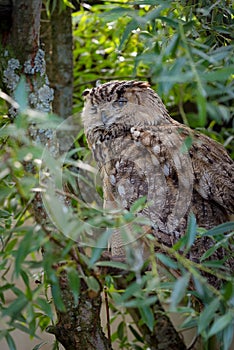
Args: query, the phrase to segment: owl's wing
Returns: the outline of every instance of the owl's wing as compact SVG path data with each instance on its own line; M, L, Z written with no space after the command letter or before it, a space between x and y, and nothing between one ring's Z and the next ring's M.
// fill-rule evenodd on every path
M153 155L159 160L160 164L163 168L165 177L169 177L171 181L173 177L177 176L177 186L183 191L189 186L198 192L201 197L206 200L215 203L230 213L234 213L234 164L229 156L223 146L204 135L182 126L175 122L171 125L155 126L141 130L133 129L136 136L136 140L146 146ZM171 182L167 180L168 185ZM188 194L185 190L186 196ZM189 182L187 185L186 180ZM175 181L172 183L175 185Z
M193 168L194 176L194 188L204 199L215 202L223 208L229 213L234 213L234 164L223 147L213 140L199 133L194 134L193 142L189 151Z
M141 197L146 197L146 207L137 213L138 218L143 217L149 219L150 225L159 241L171 246L186 230L188 214L193 206L199 207L202 212L203 201L198 198L198 202L194 204L194 190L198 193L199 197L204 199L207 208L212 208L213 202L230 212L233 207L233 184L231 180L231 172L232 162L223 148L205 136L193 133L190 129L174 124L166 124L159 126L137 126L126 130L125 134L102 143L102 154L106 155L103 163L104 195L107 208L124 208L129 210L134 202ZM213 211L209 209L209 213Z

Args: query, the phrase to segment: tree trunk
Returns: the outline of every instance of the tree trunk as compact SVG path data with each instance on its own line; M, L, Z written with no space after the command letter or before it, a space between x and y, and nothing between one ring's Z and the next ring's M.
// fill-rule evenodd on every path
M66 312L62 312L57 309L56 311L58 316L58 322L55 327L52 326L48 327L47 331L55 335L57 340L64 346L66 350L112 350L111 346L107 340L102 330L100 318L100 313L102 301L100 293L93 293L87 289L86 285L81 279L81 286L80 297L77 305L75 305L73 296L69 288L66 274L60 276L60 286L63 300L66 307Z
M63 118L69 117L72 113L73 80L73 56L72 47L73 43L72 36L72 19L71 15L72 11L68 6L64 11L59 12L59 3L51 14L51 19L48 18L44 8L42 12L41 31L41 43L45 45L47 68L47 73L51 86L54 90L53 111L55 113Z
M184 343L182 338L180 338L171 321L165 312L160 302L158 301L152 306L152 310L155 317L155 324L154 328L152 332L148 329L148 327L140 322L141 316L138 309L134 308L128 310L134 321L150 348L152 350L186 350L186 347Z

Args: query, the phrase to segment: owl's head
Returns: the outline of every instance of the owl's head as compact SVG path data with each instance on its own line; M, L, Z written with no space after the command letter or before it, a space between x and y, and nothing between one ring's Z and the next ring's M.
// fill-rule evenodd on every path
M137 81L113 81L98 86L91 89L86 89L83 93L85 104L82 114L85 130L86 132L98 127L104 128L114 124L125 123L126 125L131 124L133 125L142 123L157 124L159 120L169 116L164 105L158 95L152 90L147 82Z

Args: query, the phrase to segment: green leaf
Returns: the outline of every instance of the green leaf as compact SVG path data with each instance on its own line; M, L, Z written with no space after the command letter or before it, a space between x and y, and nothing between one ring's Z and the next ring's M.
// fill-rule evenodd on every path
M204 127L206 124L206 98L203 91L198 91L197 96L196 95L197 99L196 99L198 110L198 122L200 127Z
M112 230L108 229L100 236L96 243L95 241L95 246L92 250L92 253L89 264L89 268L91 268L95 262L99 259L103 251L103 249L107 247L108 243L109 240L112 234Z
M57 308L62 312L66 312L66 309L61 296L61 290L57 281L57 283L52 284L51 289L52 294L54 302Z
M224 67L218 70L205 73L201 74L200 78L208 82L224 81L231 77L234 71L234 65L232 65L228 67Z
M198 334L200 334L207 328L214 317L216 312L220 305L220 302L218 298L216 298L207 306L204 309L200 315L198 321Z
M124 336L125 323L122 321L118 326L117 330L118 338L121 340L123 340Z
M92 276L89 276L88 278L87 276L85 280L90 290L92 290L96 292L99 292L100 288L100 286L97 280L97 279Z
M5 252L10 252L8 253L12 252L13 249L18 241L18 239L16 238L11 240L10 240L6 247L5 248Z
M91 268L96 261L100 258L103 251L103 248L94 247L93 249L92 247L92 255L90 260L89 263L88 267Z
M104 12L98 16L106 21L115 21L119 19L120 17L127 16L131 15L132 11L134 13L130 8L118 7L111 10Z
M131 213L135 213L144 208L146 203L146 196L142 196L144 197L141 197L138 199L131 205L130 210Z
M178 279L175 283L173 291L171 297L171 311L174 311L179 302L182 300L186 292L187 288L190 279L190 275L191 274L187 273L185 275Z
M233 323L229 323L231 324L229 325L224 329L223 334L223 350L231 350L231 345L233 340L234 332L234 327Z
M186 232L186 250L188 251L190 247L191 247L195 240L196 236L196 229L197 227L196 222L196 218L194 214L192 212L189 216L188 220L188 224Z
M53 314L50 303L46 300L42 298L37 298L36 303L44 314L49 316L50 319L53 320Z
M21 313L26 306L28 302L28 301L25 296L21 295L8 306L8 308L7 308L2 311L2 315L4 316L8 316L12 318L13 319L15 319L16 315L20 316Z
M164 254L160 253L157 253L156 256L164 265L170 267L168 268L176 269L178 268L178 264L173 260L169 257Z
M133 30L134 30L139 26L138 22L134 19L132 19L127 25L123 34L121 38L121 39L118 50L121 51L125 42L128 38Z
M20 274L25 284L28 288L30 288L29 285L29 277L26 271L24 270L20 270Z
M141 335L137 332L135 328L131 326L131 325L130 323L129 328L133 334L136 339L140 342L144 343L144 341Z
M230 222L223 223L205 232L204 236L213 236L226 233L227 232L234 230L234 221L230 221Z
M233 323L234 319L234 317L230 310L229 312L228 312L224 315L220 317L215 321L210 330L208 333L208 337L211 337L224 329L228 326Z
M8 211L1 209L0 210L0 217L3 218L7 218L11 216L13 214Z
M216 245L214 245L210 248L201 256L200 261L203 261L211 256L218 248Z
M17 350L16 347L15 343L12 337L8 332L5 337L8 345L9 346L9 350Z
M190 316L186 318L180 326L180 329L189 329L197 327L197 318L194 318Z
M41 342L41 343L35 346L32 350L37 350L43 347L45 345L49 343L47 342Z
M20 106L19 108L21 112L26 110L28 106L28 100L26 86L26 81L25 76L22 75L20 79L20 81L17 86L14 93L14 97L16 101L19 105Z
M132 4L137 5L151 5L155 6L156 5L160 5L162 4L166 6L167 7L169 7L171 4L171 0L170 1L168 0L162 0L164 1L156 0L140 0L132 2Z
M19 321L20 322L16 321L18 322L12 322L12 326L17 329L20 330L20 331L25 333L31 335L30 329L23 324L23 323Z
M153 332L154 324L154 316L152 311L150 307L148 306L144 306L146 307L140 307L139 309L142 319L146 325L147 325L151 332L152 330Z
M140 283L136 282L134 282L128 286L123 295L122 296L122 301L129 300L127 299L132 298L132 296L137 295L135 294L139 291L141 292L143 284L143 282L141 279Z
M136 308L148 306L155 304L155 303L157 300L157 296L153 296L149 297L148 295L147 299L142 299L136 298L132 300L127 301L123 303L123 306L127 308L135 307Z
M127 270L129 269L127 265L123 263L115 261L101 261L97 263L96 262L96 266L99 266L110 267L122 270Z
M166 22L168 25L169 26L170 26L175 29L178 29L179 25L179 24L178 20L174 20L168 17L162 16L158 16L158 20L159 18L162 22Z
M30 230L30 235L29 232L26 233L23 239L20 243L18 248L16 252L15 265L15 272L16 276L18 276L22 267L22 263L24 262L26 257L29 253L31 249L31 242L33 234Z
M80 291L80 280L78 272L76 268L72 266L69 266L67 269L67 273L69 285L74 298L74 303L76 307L78 304L79 297Z

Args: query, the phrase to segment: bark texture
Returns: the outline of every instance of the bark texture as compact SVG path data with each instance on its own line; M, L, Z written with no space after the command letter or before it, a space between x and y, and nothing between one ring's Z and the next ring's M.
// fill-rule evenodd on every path
M155 326L152 332L148 329L148 327L140 323L141 317L138 309L128 309L129 312L139 329L150 348L152 350L186 350L186 347L184 343L182 338L180 338L178 333L175 329L171 321L165 312L160 302L158 301L152 306L152 310L155 317L156 323L155 321Z
M20 0L13 0L13 4L12 19L13 19L11 31L11 45L14 47L20 62L24 62L29 56L33 57L33 55L37 52L39 44L39 40L40 30L39 32L40 23L41 0L34 0L30 1Z
M51 14L51 19L48 18L45 10L43 9L41 22L42 28L41 43L45 46L47 66L47 72L51 86L54 90L53 112L64 118L66 118L72 114L73 77L73 58L72 47L73 43L72 38L72 25L71 8L65 8L67 9L59 13L58 4L57 6Z
M102 301L100 293L93 293L89 291L85 283L81 280L81 294L77 305L75 305L72 293L70 292L66 274L60 277L60 286L62 293L62 298L66 307L66 313L56 310L58 317L58 322L55 327L48 327L48 332L55 334L57 340L64 346L66 350L74 350L78 349L87 350L112 350L111 346L107 340L102 330L100 319L100 313Z

